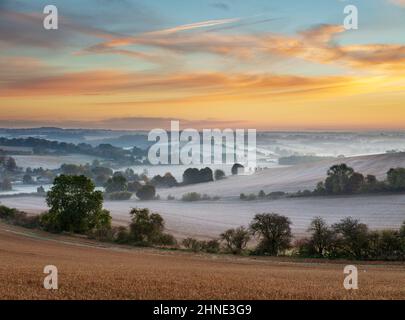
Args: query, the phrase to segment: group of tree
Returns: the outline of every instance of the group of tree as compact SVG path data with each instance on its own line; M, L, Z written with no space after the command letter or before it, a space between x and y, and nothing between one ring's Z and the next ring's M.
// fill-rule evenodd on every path
M405 192L405 168L393 168L388 171L385 181L379 181L376 176L370 174L365 176L345 164L339 164L329 168L326 179L318 183L316 187L313 191L309 190L300 191L293 193L288 193L280 191L275 192L271 192L267 194L262 190L257 194L253 193L248 194L240 193L240 200L250 201L267 199L272 200L283 198L289 198L332 195L342 195L363 194L391 192L394 193L401 192Z
M291 229L291 222L287 217L272 213L263 213L255 216L248 228L242 227L230 229L222 233L217 241L219 245L217 252L223 251L235 254L246 254L276 256L286 254L294 256L309 258L346 259L367 260L405 260L405 221L400 230L392 230L370 231L366 225L351 217L342 219L341 221L330 226L321 218L317 217L312 221L308 230L309 237L293 241ZM183 246L194 251L207 251L206 242L188 238ZM257 246L251 249L247 249L247 245L252 238L256 238Z
M201 169L193 168L189 168L184 171L183 176L183 184L185 185L201 183L214 181L213 175L213 171L209 168L208 167Z
M206 201L216 201L220 200L220 197L218 196L210 196L206 194L202 194L195 192L191 192L189 193L183 194L181 200L187 202ZM170 199L173 200L175 199Z
M324 195L354 194L363 193L390 192L400 192L405 191L405 168L393 168L389 170L385 181L380 181L373 175L367 175L365 176L345 164L339 164L331 167L327 172L327 177L324 181L319 182L313 193L315 194Z
M143 164L143 158L147 156L147 151L136 147L129 150L114 146L110 144L101 144L97 146L93 146L89 144L83 143L77 144L47 140L33 137L23 138L16 138L10 139L2 137L0 139L0 145L18 147L27 147L32 148L34 154L80 154L93 156L112 161L117 164L127 165L128 164Z
M341 258L371 260L405 260L405 221L400 230L392 230L370 231L366 225L351 217L342 219L341 221L330 226L322 218L318 217L312 221L309 229L310 237L298 241L295 245L298 255L306 257L327 258Z

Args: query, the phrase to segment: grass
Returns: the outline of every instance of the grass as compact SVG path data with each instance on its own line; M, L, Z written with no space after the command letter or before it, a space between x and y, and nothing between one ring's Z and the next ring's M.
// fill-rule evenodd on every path
M405 264L363 264L358 266L359 274L359 291L346 291L343 287L343 268L345 264L333 263L319 263L315 261L297 262L293 260L223 256L141 248L133 248L103 244L84 239L49 234L6 225L0 223L0 299L405 299ZM59 274L59 291L46 291L42 285L45 276L42 272L45 265L57 265Z

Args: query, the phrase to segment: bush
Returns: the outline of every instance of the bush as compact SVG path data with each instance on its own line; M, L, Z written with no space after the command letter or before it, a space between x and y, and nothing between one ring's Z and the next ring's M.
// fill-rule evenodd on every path
M261 254L278 255L290 247L292 236L290 227L291 223L288 218L274 213L269 214L263 213L265 214L257 214L254 218L250 226L252 233L258 237L260 241L256 249L256 253Z
M220 250L220 244L218 240L214 239L215 240L206 241L202 242L202 250L208 253L218 253Z
M109 193L105 194L106 199L114 201L119 201L128 200L132 197L132 193L130 192L122 191L124 192L117 192Z
M259 200L260 199L264 199L266 196L265 192L262 190L261 189L258 195Z
M143 186L136 192L136 196L141 200L152 200L154 199L156 194L156 190L154 186L150 185L146 185L144 186Z
M194 252L198 252L202 250L202 243L199 241L193 238L185 238L187 239L183 239L182 244L185 248L193 251Z
M230 229L226 231L220 235L221 240L225 241L225 243L227 250L235 254L239 254L245 249L247 244L250 239L250 234L248 230L247 231L244 227L240 227L235 229Z
M195 192L190 192L192 193L187 193L182 196L182 201L190 202L199 201L203 198L201 196L200 194Z
M275 191L277 192L272 192L267 195L267 198L272 199L278 199L285 196L286 194L285 192L279 191Z
M225 178L225 172L222 170L217 169L216 171L215 169L214 177L215 175L215 180L221 180Z
M172 201L175 200L175 197L171 195L168 195L167 198L168 201Z
M232 175L237 175L241 173L244 169L244 166L238 163L235 163L232 167L231 171Z

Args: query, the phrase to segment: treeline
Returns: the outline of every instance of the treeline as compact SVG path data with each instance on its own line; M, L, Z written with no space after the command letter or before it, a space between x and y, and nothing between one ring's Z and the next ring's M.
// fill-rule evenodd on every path
M59 155L64 154L80 154L93 156L114 161L117 163L143 164L142 158L147 156L147 151L134 146L131 150L127 150L107 144L103 144L93 147L92 145L84 143L77 144L62 142L30 137L26 138L18 138L8 139L0 136L0 145L16 147L27 147L32 148L34 154L40 155L57 154Z
M319 182L316 188L313 192L314 194L325 195L353 194L366 193L391 192L401 192L405 191L405 168L391 168L387 173L385 181L380 181L373 175L364 175L355 171L354 169L344 164L340 164L331 167L327 172L327 178L323 181Z
M272 213L256 214L248 228L242 226L238 228L228 230L221 234L218 239L207 242L189 238L183 240L183 245L187 248L194 251L217 252L223 252L237 254L254 255L277 256L283 255L306 258L348 259L363 260L382 260L405 261L405 221L400 230L392 230L372 231L364 224L350 217L342 219L341 221L330 226L321 218L317 217L312 221L308 230L309 237L294 241L291 230L291 221L287 217ZM255 237L258 243L254 249L247 249L248 242Z
M392 168L387 172L385 180L381 181L377 179L375 175L363 175L345 164L331 166L327 172L327 176L325 180L318 183L314 190L305 190L292 193L288 193L279 191L266 194L262 189L258 194L240 194L240 199L248 201L266 199L271 200L283 198L291 198L316 196L339 195L369 194L378 193L394 193L405 192L405 168Z

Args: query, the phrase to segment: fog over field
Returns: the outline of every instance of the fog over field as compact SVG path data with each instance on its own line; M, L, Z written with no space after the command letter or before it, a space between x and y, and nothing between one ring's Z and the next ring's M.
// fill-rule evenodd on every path
M110 210L115 224L126 224L130 221L129 212L133 207L146 207L160 213L165 219L168 230L180 238L188 236L200 238L212 238L229 228L243 225L247 226L255 213L273 212L288 216L293 224L292 228L295 235L300 236L304 234L311 219L317 216L324 217L328 223L333 223L345 217L351 216L359 219L373 229L398 228L405 219L405 195L396 194L320 197L254 201L241 201L239 197L241 193L257 193L262 189L266 194L274 191L293 192L306 189L313 190L318 182L324 179L328 168L334 164L345 163L364 175L372 174L383 181L389 168L405 167L405 153L399 151L404 149L405 134L401 132L359 133L297 133L291 132L277 133L258 133L258 171L250 175L230 176L230 165L210 166L214 170L219 168L224 170L227 176L224 180L172 188L158 188L157 193L162 200L143 202L133 199L126 201L104 201L104 207ZM144 147L148 143L146 133L139 133L104 131L84 131L58 132L58 141L84 141L88 143L110 143L124 147L130 147L133 141ZM88 156L67 154L65 155L13 155L19 166L32 168L41 167L53 169L64 163L81 164L89 163L96 158ZM2 204L32 213L39 213L47 209L44 197L34 196L6 197L12 194L36 192L37 186L15 184L12 191L0 193ZM157 174L172 173L181 183L183 171L189 166L156 166L141 165L132 167L136 173L146 172L150 178ZM304 155L321 157L307 163L286 166L278 164L279 158ZM220 197L219 201L184 202L180 200L183 194L194 192ZM8 137L20 137L15 131L7 131ZM169 194L177 199L173 201L166 200ZM48 138L54 131L50 131L42 136ZM126 170L125 167L114 170ZM46 191L50 185L44 185ZM24 135L30 134L23 130ZM14 151L28 151L15 149Z

